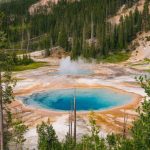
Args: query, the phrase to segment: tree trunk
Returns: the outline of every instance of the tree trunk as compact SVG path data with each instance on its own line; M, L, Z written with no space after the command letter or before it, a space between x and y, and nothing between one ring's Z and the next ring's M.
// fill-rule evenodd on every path
M76 92L73 94L75 94L74 97L74 141L76 145Z
M24 37L24 28L23 30L24 22L24 18L22 18L22 25L21 38L21 50L23 50Z
M127 123L128 115L127 117L126 113L124 109L124 118L123 131L123 138L126 138L127 134Z
M86 49L85 48L85 40L86 42L85 33L85 26L84 24L83 31L83 35L82 39L83 37L82 46L82 50Z
M3 142L4 144L3 139L3 108L2 95L2 75L0 70L0 143L1 149L0 150L4 150L4 147Z
M94 26L93 17L93 13L91 13L91 40L93 43L94 35Z
M69 121L68 119L69 125L69 138L71 135L71 115L69 110Z
M71 139L72 137L72 101L71 103L71 114L70 118L71 116L70 128L71 132L70 133Z
M29 52L30 39L30 31L27 31L28 42L27 43L27 52Z

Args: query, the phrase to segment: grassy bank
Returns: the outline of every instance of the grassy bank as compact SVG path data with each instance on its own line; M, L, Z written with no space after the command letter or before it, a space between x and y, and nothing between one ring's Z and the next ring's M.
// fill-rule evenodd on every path
M131 53L129 52L120 52L112 54L111 54L106 57L102 58L98 58L98 62L103 62L106 63L104 62L109 63L118 63L123 62L129 59L131 55Z
M14 71L22 71L27 70L36 69L40 67L45 67L43 66L49 65L45 62L34 62L28 65L19 65L14 67Z

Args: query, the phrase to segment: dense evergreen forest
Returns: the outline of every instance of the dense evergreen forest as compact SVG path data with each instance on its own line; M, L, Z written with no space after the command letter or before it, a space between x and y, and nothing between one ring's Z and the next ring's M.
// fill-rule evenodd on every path
M121 17L119 25L112 25L109 21L108 23L108 18L115 15L119 8L125 4L126 8L131 7L139 0L83 0L72 2L68 2L64 0L59 1L57 5L49 3L49 5L44 7L39 8L36 14L29 14L29 6L37 2L39 0L13 0L6 3L2 3L0 6L0 11L4 13L2 28L3 31L7 33L8 42L7 47L9 49L24 49L31 50L46 49L50 48L54 46L60 46L66 50L71 52L72 57L75 58L79 56L83 56L87 58L91 57L94 58L100 57L104 57L112 53L118 52L122 50L128 50L128 44L135 38L137 33L141 31L146 31L150 29L150 16L148 6L150 0L146 0L144 7L144 12L139 12L137 8L134 12L130 12L129 16ZM47 9L48 6L51 9Z

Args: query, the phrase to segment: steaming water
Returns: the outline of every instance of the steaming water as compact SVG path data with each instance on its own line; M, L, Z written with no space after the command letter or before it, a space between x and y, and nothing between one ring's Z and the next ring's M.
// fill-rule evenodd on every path
M71 57L65 57L67 58L63 58L60 62L60 65L57 72L53 73L55 74L62 75L87 75L92 74L92 71L88 69L86 69L83 67L81 66L86 63L83 62L83 60L73 61L69 58Z
M114 107L123 105L129 103L133 98L134 97L130 94L126 93L120 93L113 91L109 89L76 89L76 93L77 109L79 111L101 110L106 109L112 108ZM52 90L45 92L41 93L37 93L26 97L23 97L23 102L27 105L35 106L36 107L50 109L66 111L71 109L71 103L73 103L73 99L74 91L73 89L66 89L68 90L62 89L64 90Z

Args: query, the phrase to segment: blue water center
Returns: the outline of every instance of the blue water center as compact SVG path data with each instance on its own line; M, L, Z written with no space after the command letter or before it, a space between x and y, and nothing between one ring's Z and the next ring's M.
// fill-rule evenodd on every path
M128 93L122 93L114 91L114 90L102 88L98 89L91 88L93 89L79 89L73 90L75 89L70 89L52 90L40 93L36 93L22 98L24 103L24 104L34 106L39 108L43 108L53 110L65 111L70 110L73 105L74 93L76 93L76 97L77 109L79 111L85 111L98 110L102 110L111 108L123 105L131 102L133 98L133 95Z

